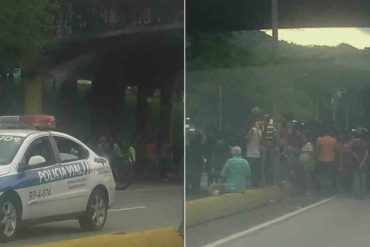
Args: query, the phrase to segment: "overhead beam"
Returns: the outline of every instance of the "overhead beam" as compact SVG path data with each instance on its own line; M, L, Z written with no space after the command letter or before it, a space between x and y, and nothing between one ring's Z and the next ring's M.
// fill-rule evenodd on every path
M187 32L206 31L226 31L249 30L271 29L271 0L266 0L186 0L186 24ZM370 27L370 1L366 0L280 0L278 8L279 16L279 28L296 28L319 27Z

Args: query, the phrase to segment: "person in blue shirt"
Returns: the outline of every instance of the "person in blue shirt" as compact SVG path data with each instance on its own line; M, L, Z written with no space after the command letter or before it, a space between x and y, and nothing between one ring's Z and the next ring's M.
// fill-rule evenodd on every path
M224 189L224 193L243 193L247 187L248 182L251 175L251 171L250 166L247 160L241 157L242 151L239 146L233 146L231 152L232 158L228 159L225 164L222 170L221 175L225 180Z

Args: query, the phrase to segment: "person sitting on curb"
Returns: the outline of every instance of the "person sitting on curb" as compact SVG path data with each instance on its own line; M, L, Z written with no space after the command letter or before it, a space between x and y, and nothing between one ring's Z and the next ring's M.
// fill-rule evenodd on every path
M231 152L232 158L228 159L225 164L222 170L221 175L225 180L225 186L224 188L226 193L243 193L247 187L248 181L251 175L251 171L250 166L247 160L241 157L242 151L239 146L233 146Z
M212 184L209 189L210 193L215 194L213 195L228 193L244 193L247 187L248 181L251 175L251 171L250 166L247 160L241 157L242 151L239 146L233 146L231 152L232 158L228 159L225 164L222 170L221 175L225 182L224 184Z

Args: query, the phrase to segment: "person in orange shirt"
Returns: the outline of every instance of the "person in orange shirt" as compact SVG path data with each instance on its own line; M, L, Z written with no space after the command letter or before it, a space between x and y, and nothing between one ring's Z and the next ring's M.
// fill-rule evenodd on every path
M318 186L319 193L326 196L332 194L334 191L334 181L336 169L335 168L335 155L338 143L336 139L330 131L326 131L324 136L318 138L316 147L317 149L317 164L316 168Z

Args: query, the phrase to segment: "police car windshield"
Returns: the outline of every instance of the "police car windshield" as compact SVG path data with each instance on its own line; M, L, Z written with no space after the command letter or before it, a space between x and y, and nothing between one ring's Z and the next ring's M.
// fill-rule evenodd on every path
M4 135L0 135L0 166L2 165L6 165L12 162L12 161L20 146L23 142L24 138L17 136Z

